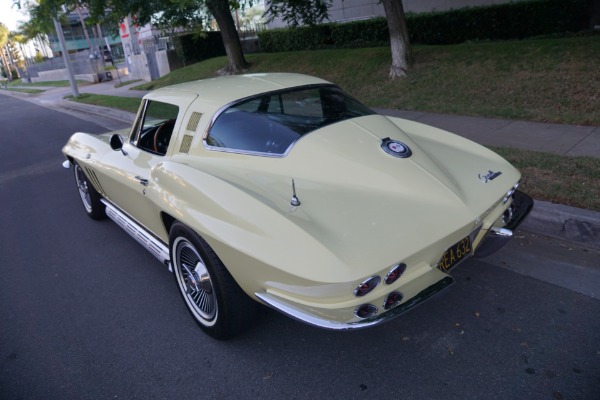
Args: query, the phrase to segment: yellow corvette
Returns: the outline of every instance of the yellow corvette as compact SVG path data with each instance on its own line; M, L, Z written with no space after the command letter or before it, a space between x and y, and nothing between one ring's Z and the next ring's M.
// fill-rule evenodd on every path
M64 147L65 167L73 167L77 187L87 214L94 219L111 218L171 269L185 304L202 329L214 338L225 339L238 334L256 317L257 301L310 325L332 329L350 329L372 326L398 315L452 284L451 269L470 256L484 256L501 247L532 208L532 198L516 190L521 174L500 156L468 140L430 126L377 114L329 82L304 75L276 73L225 77L186 83L157 90L144 96L132 129L100 135L75 133Z

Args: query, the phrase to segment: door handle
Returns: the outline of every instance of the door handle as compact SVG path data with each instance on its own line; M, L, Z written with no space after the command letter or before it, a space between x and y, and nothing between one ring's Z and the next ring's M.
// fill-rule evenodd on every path
M141 185L146 186L148 185L148 179L145 179L139 176L136 176L135 179L138 180Z

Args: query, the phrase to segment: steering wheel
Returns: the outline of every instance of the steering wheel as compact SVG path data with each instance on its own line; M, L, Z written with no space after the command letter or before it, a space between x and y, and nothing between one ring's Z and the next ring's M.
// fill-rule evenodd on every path
M167 149L169 140L172 134L175 123L175 119L171 119L166 121L160 126L157 129L154 134L153 143L153 147L154 151L160 154L165 154Z

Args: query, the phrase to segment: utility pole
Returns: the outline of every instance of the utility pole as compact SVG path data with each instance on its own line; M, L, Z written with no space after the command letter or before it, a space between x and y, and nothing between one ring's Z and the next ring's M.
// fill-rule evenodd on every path
M70 83L71 89L74 97L79 97L78 89L75 80L68 53L62 28L57 18L53 16L53 20L56 32L58 36L60 46L68 76Z

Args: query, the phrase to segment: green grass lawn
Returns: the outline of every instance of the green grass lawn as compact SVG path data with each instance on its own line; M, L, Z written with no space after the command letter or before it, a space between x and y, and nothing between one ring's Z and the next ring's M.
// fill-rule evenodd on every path
M257 54L246 56L251 65L247 72L295 72L315 75L334 82L369 106L377 107L558 123L589 125L600 125L600 35L582 37L501 42L482 42L440 46L413 46L415 61L407 79L389 80L387 76L391 61L389 47ZM137 87L141 89L151 89L198 79L216 76L217 70L226 64L226 57L218 57L177 70L160 79Z
M37 94L42 93L46 90L35 89L23 88L17 87L17 88L8 86L10 87L7 88L3 90L18 92L30 94Z
M80 97L74 98L70 95L64 97L67 99L78 102L98 106L115 108L131 112L136 113L140 105L141 98L134 98L114 96L84 93L78 96Z
M537 199L593 210L600 211L600 159L589 157L581 157L563 156L547 153L510 148L490 147L521 171L522 176L520 189Z

